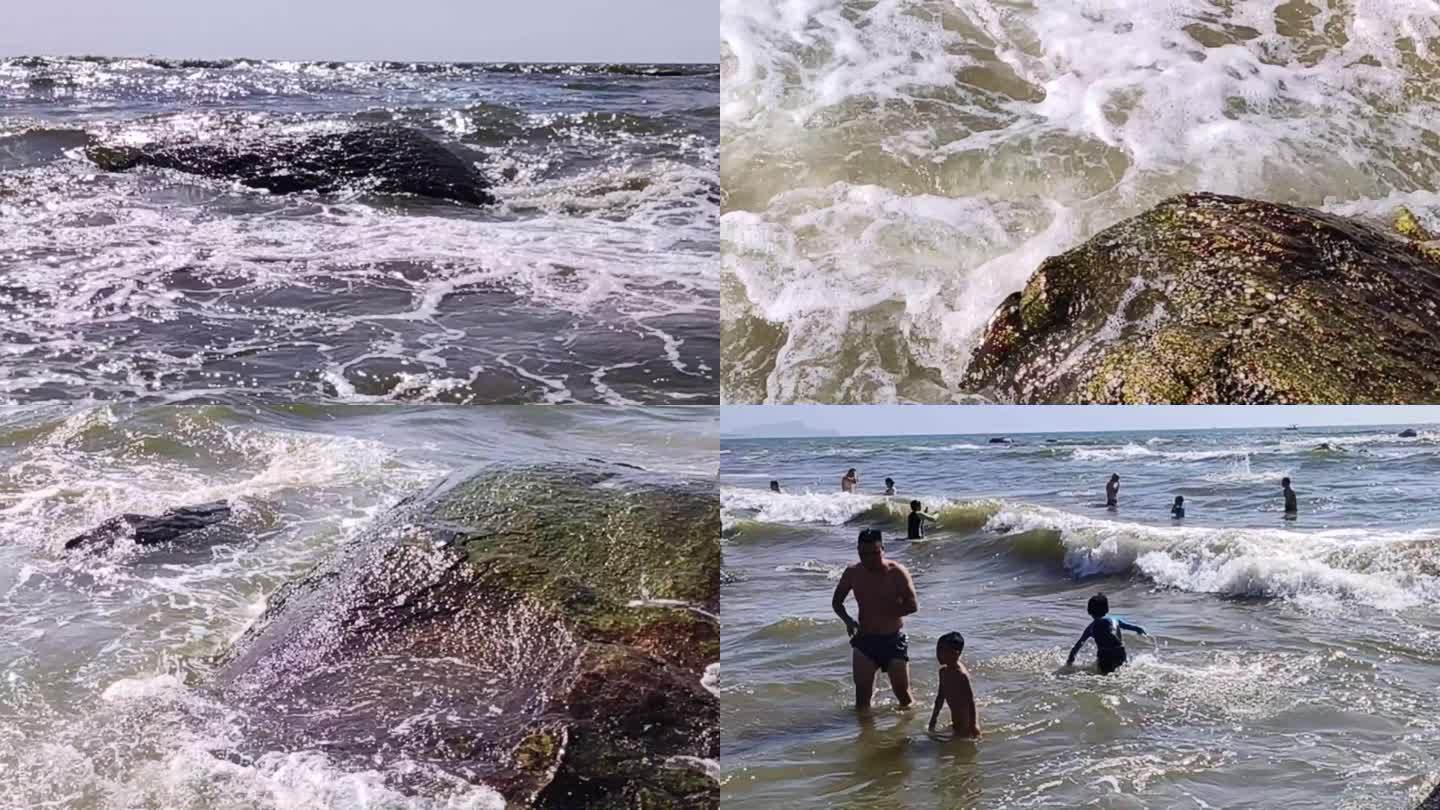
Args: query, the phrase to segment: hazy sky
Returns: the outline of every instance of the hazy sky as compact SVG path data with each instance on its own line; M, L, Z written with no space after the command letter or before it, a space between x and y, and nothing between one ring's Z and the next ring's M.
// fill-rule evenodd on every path
M0 24L0 55L59 55L156 56L180 58L248 57L296 60L718 62L718 0L251 0L238 3L209 0L19 0L6 3Z
M1000 433L1260 427L1440 423L1440 406L962 406L956 405L910 406L727 406L722 409L721 428L725 436L768 435L801 435L817 432L856 436L873 435Z

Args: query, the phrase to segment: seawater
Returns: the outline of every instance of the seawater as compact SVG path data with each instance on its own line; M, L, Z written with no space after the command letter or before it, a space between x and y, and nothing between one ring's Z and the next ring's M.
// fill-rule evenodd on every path
M1004 808L1019 807L1410 807L1440 776L1440 619L1440 428L1401 439L1401 427L1014 435L1010 445L975 436L723 440L722 790L726 807ZM885 532L888 554L912 570L921 611L907 620L917 707L901 711L881 678L873 717L856 718L846 632L829 605L839 574L854 560L856 534L869 526ZM950 629L963 632L985 735L976 743L928 735L925 726L935 694L935 640ZM1108 593L1113 614L1148 628L1150 639L1127 634L1130 662L1113 676L1061 671L1070 647L1087 624L1086 601L1097 590ZM940 520L922 543L903 540L911 498ZM1299 519L1285 521L1279 479L1289 476L1299 496ZM1122 476L1118 510L1104 508L1104 484L1112 472ZM839 493L838 478L851 466L860 472L860 494ZM1189 514L1180 522L1168 515L1174 495L1184 495ZM885 476L897 480L897 496L881 496ZM1093 664L1093 644L1077 663Z
M957 386L984 325L1004 296L1020 289L1041 261L1174 194L1204 189L1385 221L1403 203L1433 230L1440 216L1440 4L1432 0L1246 0L1141 0L1053 2L1015 0L721 0L722 243L723 397L730 402L950 402L972 395Z
M151 807L197 810L502 809L505 803L489 785L458 779L426 764L377 754L368 767L343 766L317 750L259 751L247 744L245 712L218 699L205 687L210 658L222 652L260 615L277 589L361 534L401 499L479 465L604 460L689 477L715 475L717 415L714 408L651 409L499 407L333 403L271 403L251 398L231 397L181 405L54 403L0 409L0 809L59 807L87 810ZM121 512L148 513L223 498L235 509L222 544L141 549L125 541L99 556L63 554L64 541Z
M0 402L263 393L275 398L474 403L572 402L702 404L715 402L718 370L718 71L714 65L513 65L7 58L0 68ZM362 184L330 194L276 195L213 178L149 169L104 173L82 155L86 143L211 142L344 130L377 124L415 128L480 167L499 202L486 208L366 191Z

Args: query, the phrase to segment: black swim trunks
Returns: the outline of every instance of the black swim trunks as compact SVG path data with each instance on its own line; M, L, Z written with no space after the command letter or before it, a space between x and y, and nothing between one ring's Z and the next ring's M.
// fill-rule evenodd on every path
M1109 648L1102 648L1098 650L1097 663L1099 670L1102 674L1109 674L1125 664L1127 659L1126 647L1121 646Z
M888 671L889 664L894 660L908 661L908 643L904 632L890 634L857 634L851 637L850 645L872 660L880 670Z

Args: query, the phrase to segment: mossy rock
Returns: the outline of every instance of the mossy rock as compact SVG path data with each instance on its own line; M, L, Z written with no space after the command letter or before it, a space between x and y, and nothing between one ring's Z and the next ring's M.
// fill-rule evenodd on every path
M1396 231L1308 209L1200 192L1171 198L1143 214L1110 227L1078 247L1044 261L1021 292L1010 295L991 318L970 361L961 387L1000 401L1027 403L1403 403L1440 401L1440 263L1420 238L1428 236L1407 211L1396 219Z
M433 492L405 502L372 530L275 594L263 616L216 663L214 688L257 720L247 736L259 750L319 749L338 760L374 768L374 762L402 757L496 789L517 806L595 808L715 808L720 795L714 779L676 771L671 762L718 759L718 699L700 683L706 667L718 661L719 507L714 481L678 482L605 465L492 469L455 479Z

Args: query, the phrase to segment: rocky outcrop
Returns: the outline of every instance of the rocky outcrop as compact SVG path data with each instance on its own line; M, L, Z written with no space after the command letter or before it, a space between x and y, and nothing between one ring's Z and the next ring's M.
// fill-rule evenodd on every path
M91 530L68 540L64 546L65 550L109 548L118 540L129 537L138 545L154 545L176 541L183 536L222 522L231 516L232 511L227 502L220 501L201 505L178 507L157 516L134 514L124 514L110 519Z
M1416 810L1440 810L1440 784L1437 784L1432 790L1430 794L1416 807Z
M137 147L93 144L86 149L86 156L103 170L121 172L143 165L231 181L280 194L308 191L327 193L351 187L385 194L408 194L480 205L493 203L485 177L468 161L416 129L398 126L372 126L346 130L293 134L270 131L238 133L232 138L214 138L204 141L164 141Z
M401 506L381 524L272 597L265 613L218 662L213 687L255 720L249 734L258 750L311 749L364 768L398 757L499 789L513 805L546 808L717 808L718 786L704 768L718 757L718 699L702 683L707 667L719 661L719 502L713 482L678 483L616 466L589 465L579 468L497 469L474 474Z
M1105 230L1077 248L1044 261L1022 291L1011 295L992 317L968 367L961 387L1003 401L1026 403L1407 403L1440 401L1440 265L1430 248L1429 235L1403 210L1394 230L1307 209L1200 192L1171 198L1147 212Z

